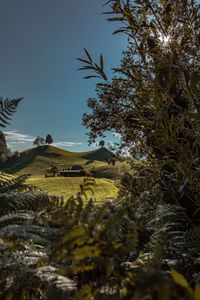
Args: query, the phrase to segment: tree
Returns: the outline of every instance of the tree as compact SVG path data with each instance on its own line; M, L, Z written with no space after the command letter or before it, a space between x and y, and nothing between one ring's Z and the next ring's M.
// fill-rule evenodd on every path
M33 145L35 145L39 147L40 146L45 144L45 138L43 137L38 136L38 138L37 136L33 142Z
M137 1L128 1L112 0L108 2L110 6L110 22L121 21L122 26L113 33L125 33L128 37L128 47L123 56L121 67L113 70L120 76L112 78L110 82L104 77L103 63L94 65L93 60L89 60L88 53L82 62L87 63L84 69L93 70L106 81L97 84L97 98L90 98L87 103L92 112L83 116L83 121L86 127L90 129L89 137L91 144L98 136L102 136L105 131L112 130L120 134L124 144L128 148L133 158L145 157L154 165L158 165L158 180L163 201L167 203L178 204L185 209L187 216L192 223L199 223L200 217L199 207L200 203L200 187L195 183L199 181L198 163L200 152L199 118L200 108L200 69L199 65L200 55L200 21L199 6L196 1L155 1L151 0Z
M46 144L52 144L53 143L53 139L51 135L49 133L46 137Z
M9 152L8 150L6 141L4 133L1 130L0 132L0 157L1 161L5 161L9 156Z
M46 141L44 137L40 137L40 144L43 145L47 142Z
M39 147L40 145L40 137L38 135L38 138L37 136L33 142L33 145L35 145Z
M100 146L103 148L105 145L105 143L102 139L99 143L99 147Z

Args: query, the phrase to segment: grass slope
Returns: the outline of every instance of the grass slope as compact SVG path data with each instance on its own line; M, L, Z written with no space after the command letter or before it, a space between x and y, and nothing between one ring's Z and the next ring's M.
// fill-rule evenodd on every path
M36 186L52 195L61 196L67 198L73 195L80 191L80 185L83 185L84 179L83 177L55 177L45 178L45 174L51 167L53 162L60 170L71 165L81 165L87 172L94 168L96 173L95 185L90 187L93 189L86 192L88 198L92 197L98 201L108 198L116 198L118 190L113 180L117 178L122 171L124 169L128 168L126 163L116 162L116 166L108 165L106 160L113 157L113 153L104 147L93 151L76 153L77 152L72 152L49 145L39 147L26 150L20 153L20 157L12 159L6 162L4 169L7 173L14 175L30 174L31 175L27 182L29 184Z
M49 178L37 177L32 177L27 180L27 183L38 187L42 190L49 193L51 195L62 196L66 199L73 195L77 195L77 192L81 191L80 186L84 184L84 177L66 177L68 178L62 177ZM95 179L95 185L89 185L89 189L85 192L89 200L91 197L97 201L101 201L108 198L116 198L118 190L116 186L114 185L112 181L104 179ZM84 196L85 200L88 200L85 198Z
M115 179L121 171L122 163L117 162L115 166L108 166L106 159L111 158L114 154L105 148L101 148L93 151L76 153L77 152L72 152L49 145L47 145L33 148L21 152L20 157L8 160L3 169L7 172L17 174L31 174L32 177L44 176L48 169L50 169L53 162L59 169L65 168L70 165L82 165L86 171L90 171L94 166L96 171L97 177L106 177L111 179Z

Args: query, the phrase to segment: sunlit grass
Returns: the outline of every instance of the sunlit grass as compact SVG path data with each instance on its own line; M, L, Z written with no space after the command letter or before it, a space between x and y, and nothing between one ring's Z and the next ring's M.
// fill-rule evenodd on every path
M38 187L42 190L49 193L51 195L62 196L66 199L73 195L76 195L80 190L80 185L84 185L84 177L54 177L50 178L38 177L28 178L27 183ZM88 198L93 198L97 201L101 201L107 198L116 198L118 191L117 187L111 180L105 179L95 179L95 184L90 186L91 190L86 190L86 194Z

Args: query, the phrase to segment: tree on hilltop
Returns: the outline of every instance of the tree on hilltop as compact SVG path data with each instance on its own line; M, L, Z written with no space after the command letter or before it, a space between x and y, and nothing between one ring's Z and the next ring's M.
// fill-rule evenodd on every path
M39 147L40 146L45 144L45 138L43 137L38 136L38 138L37 136L33 142L33 145L35 145Z
M99 147L100 146L103 148L105 145L104 139L103 141L102 139L99 143Z
M53 139L51 135L49 133L46 137L46 144L52 144L53 143Z

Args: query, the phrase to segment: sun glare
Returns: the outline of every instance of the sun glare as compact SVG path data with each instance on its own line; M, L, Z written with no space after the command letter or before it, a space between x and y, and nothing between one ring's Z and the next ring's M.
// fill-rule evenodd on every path
M163 46L164 47L168 46L171 40L171 36L169 35L160 34L158 38L160 42Z

